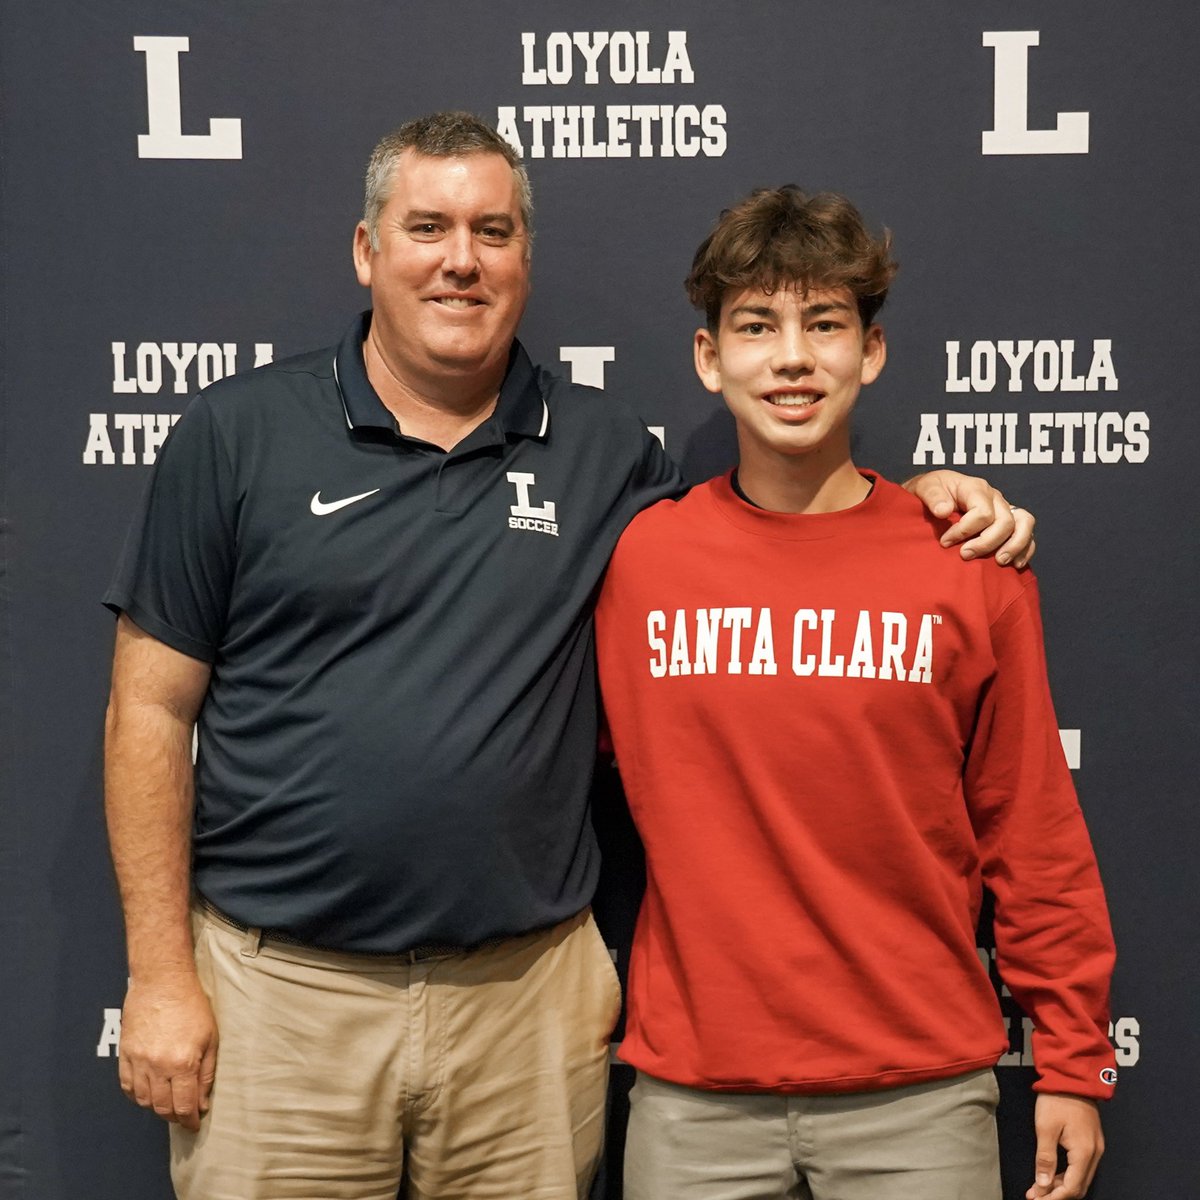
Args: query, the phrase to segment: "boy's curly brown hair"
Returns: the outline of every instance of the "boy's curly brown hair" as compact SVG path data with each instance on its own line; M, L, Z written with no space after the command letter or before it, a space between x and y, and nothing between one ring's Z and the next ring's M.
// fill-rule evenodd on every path
M685 286L691 303L704 311L710 332L716 332L723 300L728 293L757 288L769 294L782 287L799 286L807 290L846 287L853 293L864 329L870 325L883 304L898 266L891 256L892 238L886 228L878 239L870 234L854 204L835 192L809 196L793 183L772 189L757 189L737 204L723 211L715 228L698 248Z

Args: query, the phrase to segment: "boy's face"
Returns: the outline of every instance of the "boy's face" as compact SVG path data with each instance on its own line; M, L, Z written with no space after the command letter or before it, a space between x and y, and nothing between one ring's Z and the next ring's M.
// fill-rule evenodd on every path
M759 450L788 455L806 454L820 449L822 455L849 455L849 418L861 386L877 379L887 357L883 330L876 324L864 331L853 294L848 288L804 291L794 284L769 294L756 290L726 294L715 336L706 329L697 330L694 346L695 366L700 379L710 391L722 394L736 421L742 453Z

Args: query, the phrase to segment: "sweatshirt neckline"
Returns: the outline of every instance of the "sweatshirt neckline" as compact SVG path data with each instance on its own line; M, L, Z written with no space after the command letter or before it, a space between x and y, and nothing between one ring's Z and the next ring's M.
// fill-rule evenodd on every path
M796 540L817 540L832 537L847 525L851 525L878 511L885 502L883 496L889 485L874 471L860 468L857 472L873 484L870 493L855 505L834 512L805 514L776 512L758 507L742 499L732 487L733 469L709 482L708 492L720 515L731 524L744 531L759 536Z

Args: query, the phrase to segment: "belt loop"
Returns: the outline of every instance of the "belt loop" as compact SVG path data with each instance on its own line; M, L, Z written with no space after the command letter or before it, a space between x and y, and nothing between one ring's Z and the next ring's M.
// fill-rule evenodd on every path
M254 958L258 956L262 940L262 929L257 927L246 928L243 938L241 953L243 957Z

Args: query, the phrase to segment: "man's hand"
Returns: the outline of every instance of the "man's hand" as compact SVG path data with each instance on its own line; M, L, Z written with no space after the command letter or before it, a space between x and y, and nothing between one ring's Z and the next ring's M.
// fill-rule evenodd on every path
M995 554L998 564L1025 567L1036 551L1034 535L1035 517L1025 509L1011 507L1002 494L982 479L947 470L937 470L911 478L903 486L919 498L935 516L948 520L956 512L963 514L941 539L943 547L961 544L961 557L969 559Z
M148 1107L169 1122L175 1122L192 1131L198 1131L202 1115L207 1112L216 1066L218 1034L211 1006L193 972L185 972L151 983L130 982L123 1010L119 1062L120 1083L124 1093L142 1107Z
M1078 1200L1086 1195L1105 1147L1097 1104L1089 1099L1061 1094L1043 1093L1038 1095L1035 1106L1035 1127L1037 1138L1035 1165L1035 1182L1026 1192L1026 1200ZM1059 1145L1066 1151L1067 1165L1065 1172L1057 1172Z

